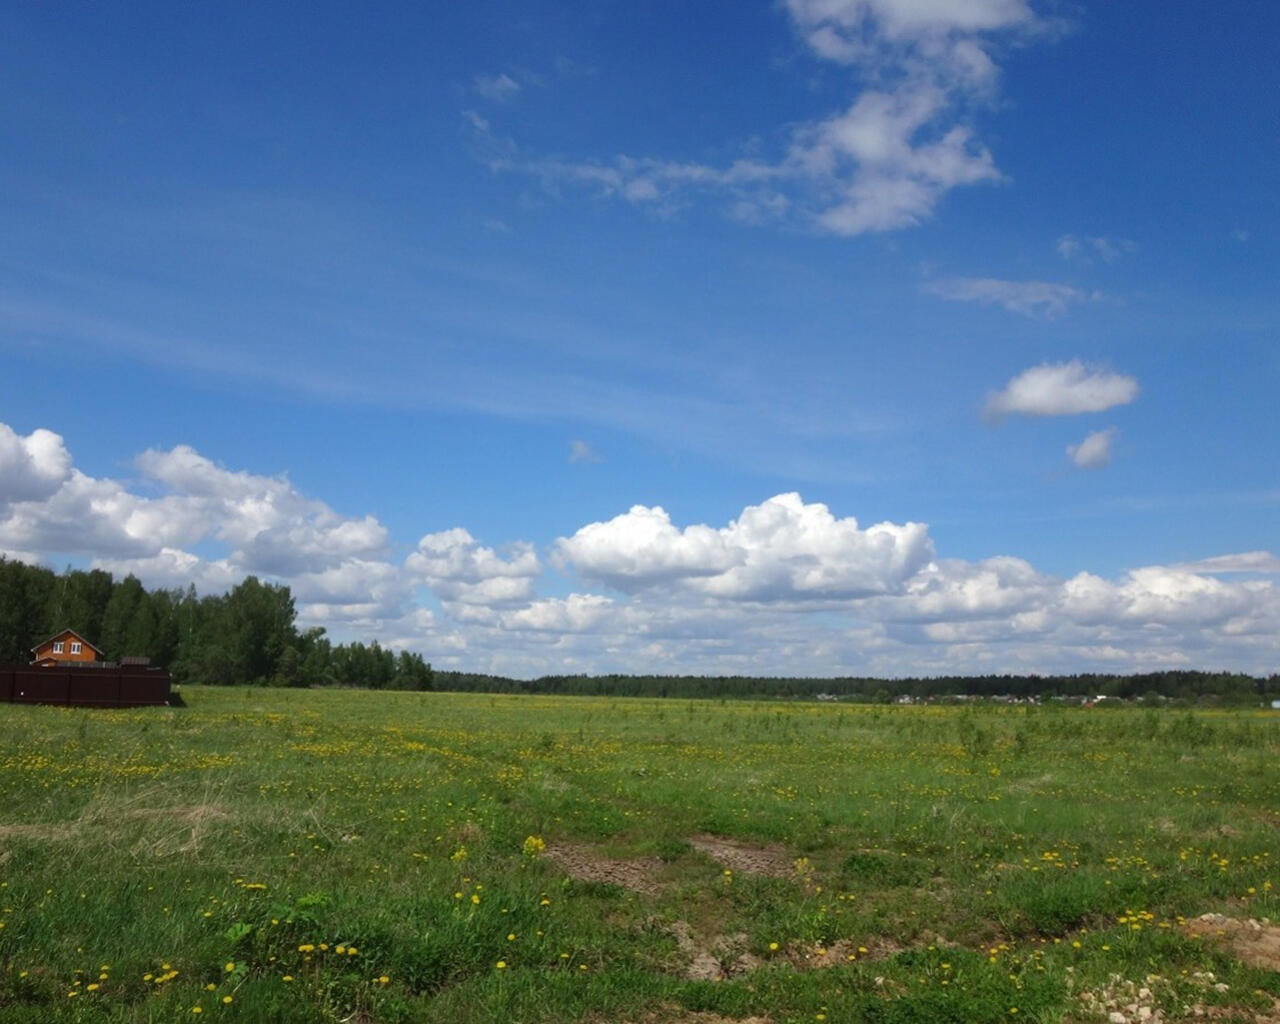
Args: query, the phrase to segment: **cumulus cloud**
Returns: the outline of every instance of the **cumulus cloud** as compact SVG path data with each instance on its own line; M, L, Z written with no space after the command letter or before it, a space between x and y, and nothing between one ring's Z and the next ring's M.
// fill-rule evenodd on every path
M506 559L492 548L481 545L462 527L422 536L416 550L405 561L406 569L425 583L443 600L479 605L508 604L530 599L534 580L541 572L541 564L531 544L513 544Z
M46 429L37 429L25 437L17 434L6 424L0 423L0 508L11 502L39 500L47 498L54 494L68 478L71 468L71 458L65 447L61 436Z
M348 559L373 557L384 553L388 539L385 528L370 516L357 519L340 516L324 503L302 495L287 479L227 470L183 444L168 451L146 450L135 462L141 472L172 489L179 498L172 502L197 521L192 524L199 536L208 533L235 546L234 560L252 572L281 576L320 571Z
M526 607L507 613L501 620L504 627L511 630L528 630L559 633L583 633L596 628L615 607L615 601L603 595L574 593L563 599L545 599L532 602Z
M532 157L511 140L497 137L486 120L472 117L470 124L486 160L493 169L533 174L551 188L567 185L590 188L631 202L668 208L682 197L699 192L726 198L729 217L753 224L788 216L817 229L845 236L893 230L918 224L930 217L943 196L957 187L1001 181L1003 177L970 121L972 111L996 99L999 71L990 53L996 37L1033 33L1044 25L1026 0L788 0L786 7L798 32L816 58L846 66L866 86L841 110L794 127L784 148L773 160L743 158L721 166L622 154L610 160L569 160Z
M1109 464L1111 456L1111 446L1118 432L1116 428L1112 427L1090 433L1078 444L1069 445L1067 449L1068 456L1074 465L1082 469L1099 469Z
M924 523L879 523L868 526L790 493L748 506L726 524L678 523L660 506L638 505L611 519L588 523L551 545L549 560L578 579L568 596L542 594L543 558L531 542L487 546L462 527L427 533L401 562L384 527L371 517L343 517L285 479L226 468L189 447L147 452L137 459L146 494L119 480L91 477L74 467L62 441L50 432L43 442L54 458L31 456L0 429L10 464L55 467L0 510L0 550L28 561L60 563L71 553L118 575L134 572L149 586L196 586L203 592L225 591L280 548L298 544L304 556L276 559L280 572L267 574L293 588L301 626L324 625L340 637L420 649L437 666L528 676L546 672L656 671L725 674L869 674L1129 670L1184 666L1273 671L1280 644L1280 559L1266 550L1226 554L1181 564L1139 566L1110 579L1087 571L1060 579L1011 554L970 560L939 556ZM439 607L423 606L429 592Z
M951 278L928 283L922 287L924 291L945 299L998 306L1008 311L1031 317L1055 318L1066 312L1070 305L1087 300L1089 296L1078 289L1067 285L1036 281L1019 282L988 278Z
M1138 393L1139 387L1135 378L1074 360L1064 363L1045 363L1029 369L1011 379L1003 389L988 396L985 413L994 417L1015 414L1031 416L1057 416L1099 412L1132 402Z
M730 600L777 601L845 598L893 591L932 557L932 545L924 525L881 523L862 530L854 518L836 519L822 503L806 504L797 493L778 495L757 506L748 506L737 519L720 529L700 524L677 528L663 508L638 506L607 522L590 524L556 543L555 554L558 564L575 569L583 576L627 592L662 584Z

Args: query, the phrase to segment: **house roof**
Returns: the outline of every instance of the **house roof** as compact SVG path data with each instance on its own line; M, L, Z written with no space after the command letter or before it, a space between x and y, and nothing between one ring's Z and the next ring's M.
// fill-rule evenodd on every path
M52 635L42 642L31 649L33 654L51 642L60 638L70 636L74 637L78 640L92 649L99 654L105 654L104 650L86 639L77 632L68 628L59 631Z

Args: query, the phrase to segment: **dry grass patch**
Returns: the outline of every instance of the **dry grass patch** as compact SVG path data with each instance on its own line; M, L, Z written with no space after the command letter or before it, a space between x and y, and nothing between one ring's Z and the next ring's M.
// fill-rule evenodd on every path
M210 800L199 803L168 806L149 806L152 795L148 792L125 801L95 800L86 805L78 817L69 821L34 824L0 824L0 850L10 841L101 843L114 848L128 843L133 855L157 857L197 852L212 827L230 816L220 803Z

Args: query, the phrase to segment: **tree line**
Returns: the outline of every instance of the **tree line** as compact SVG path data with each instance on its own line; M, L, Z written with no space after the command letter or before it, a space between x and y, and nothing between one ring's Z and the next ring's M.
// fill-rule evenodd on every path
M1251 704L1280 699L1280 673L1261 678L1241 673L1176 670L1151 673L1124 674L1000 675L895 678L861 677L813 678L777 677L638 675L548 675L527 682L471 673L437 671L436 689L491 692L512 692L598 696L811 699L825 696L848 701L887 703L902 697L937 700L1004 697L1020 699L1055 697L1084 700L1100 697L1130 701L1173 701L1224 704Z
M133 574L117 581L107 570L70 570L60 573L0 556L0 664L27 664L34 646L64 628L71 628L102 650L106 660L117 661L126 656L148 657L154 665L169 668L175 683L299 685L429 690L433 685L433 670L419 653L385 649L377 643L332 644L321 627L298 631L294 599L288 586L263 582L251 575L226 594L198 596L194 588L147 590Z
M194 588L148 591L133 574L117 581L104 569L53 571L0 556L0 664L26 664L34 646L62 628L71 628L104 650L109 661L132 655L149 657L153 664L169 668L175 683L347 686L364 688L643 697L811 699L824 695L851 701L886 702L899 698L1015 697L1109 698L1242 704L1280 699L1280 673L1261 678L1239 673L1180 670L1141 674L1003 675L899 678L851 677L825 678L634 675L548 675L531 680L457 671L434 671L420 654L358 643L333 644L319 626L299 632L291 589L250 576L224 595L198 596Z

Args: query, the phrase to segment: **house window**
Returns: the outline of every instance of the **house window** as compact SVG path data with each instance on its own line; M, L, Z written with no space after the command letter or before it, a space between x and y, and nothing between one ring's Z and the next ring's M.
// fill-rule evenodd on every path
M58 654L63 653L64 645L63 641L56 641L53 645L53 653Z
M81 643L77 641L73 641L70 645L70 652L72 655L76 655L80 654L82 648Z

